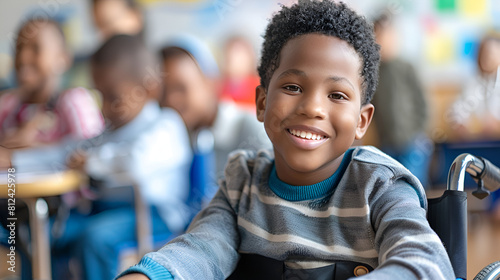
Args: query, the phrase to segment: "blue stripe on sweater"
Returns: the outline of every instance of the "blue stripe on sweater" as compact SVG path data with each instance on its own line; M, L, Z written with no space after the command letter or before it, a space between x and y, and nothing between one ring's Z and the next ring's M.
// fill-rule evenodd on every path
M278 178L274 163L273 164L270 176L268 182L270 189L278 196L283 199L290 201L299 201L317 199L332 193L333 190L338 184L349 164L351 160L353 149L351 148L345 152L342 162L336 171L328 178L322 181L312 185L298 186L288 184L282 181Z
M140 262L136 265L129 268L119 275L116 279L129 274L136 273L140 273L145 275L151 280L172 280L174 279L170 272L166 268L150 258L146 257L143 257Z

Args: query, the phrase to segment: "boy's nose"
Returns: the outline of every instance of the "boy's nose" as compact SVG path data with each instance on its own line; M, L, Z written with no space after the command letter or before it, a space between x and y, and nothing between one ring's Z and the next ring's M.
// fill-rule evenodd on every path
M325 119L327 114L325 107L327 100L324 99L321 94L313 93L307 94L307 93L302 96L300 104L298 108L298 113L306 116L310 118Z

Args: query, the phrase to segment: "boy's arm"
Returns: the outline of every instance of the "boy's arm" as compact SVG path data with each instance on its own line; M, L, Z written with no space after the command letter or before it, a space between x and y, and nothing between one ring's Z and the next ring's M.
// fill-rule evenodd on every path
M430 227L427 221L424 207L426 198L424 193L415 188L402 179L388 183L392 184L383 195L370 205L372 223L376 232L375 245L379 253L379 262L380 266L371 273L367 274L363 279L454 279L454 273L446 252L439 238Z
M219 190L211 202L193 221L186 233L176 238L157 252L147 254L139 264L121 274L126 275L132 272L139 272L148 276L151 280L164 279L169 274L174 278L178 277L184 279L225 279L234 271L239 258L237 248L240 241L236 222L237 218L235 212L229 202L224 181Z

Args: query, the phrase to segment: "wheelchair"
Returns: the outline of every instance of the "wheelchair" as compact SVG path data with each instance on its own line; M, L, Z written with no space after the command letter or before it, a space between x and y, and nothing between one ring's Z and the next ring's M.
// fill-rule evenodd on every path
M477 188L471 194L480 199L485 199L491 192L500 188L500 169L486 159L469 154L464 153L455 158L449 170L447 184L447 189L441 197L428 199L428 210L427 217L430 225L438 235L443 243L446 249L454 270L457 279L466 279L467 274L467 194L464 190L465 176L467 172L477 183ZM481 270L473 280L487 280L500 279L500 260L490 264Z
M447 252L457 279L467 279L467 194L464 190L465 177L467 172L477 182L478 188L471 193L479 199L485 199L491 192L500 188L500 169L487 160L470 154L461 154L453 161L448 174L447 189L441 197L428 199L428 209L427 218L431 227L439 236ZM288 271L285 267L284 262L257 255L242 254L236 269L227 280L266 279L332 279L339 280L357 276L357 268L362 267L367 268L362 264L351 262L340 262L328 267L304 271L300 273ZM500 260L490 264L481 270L473 280L489 280L500 279ZM363 272L368 273L371 269Z

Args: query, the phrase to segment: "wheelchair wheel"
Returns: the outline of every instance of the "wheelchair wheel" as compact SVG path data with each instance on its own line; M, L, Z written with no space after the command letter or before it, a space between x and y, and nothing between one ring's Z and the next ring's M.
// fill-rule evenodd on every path
M500 279L500 261L498 261L490 264L484 268L478 273L474 279L475 280L491 280Z

